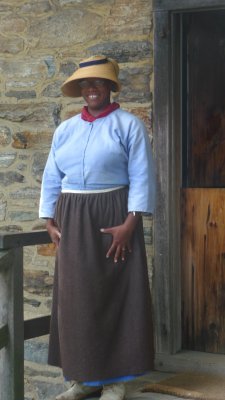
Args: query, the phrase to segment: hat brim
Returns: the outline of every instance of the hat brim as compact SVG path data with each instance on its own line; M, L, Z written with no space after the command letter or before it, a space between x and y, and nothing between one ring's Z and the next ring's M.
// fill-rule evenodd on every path
M71 97L82 97L81 90L78 84L80 80L90 78L99 78L108 80L113 83L112 87L112 91L119 92L121 88L121 85L116 75L113 67L110 62L100 66L91 66L83 68L80 68L73 73L72 76L67 79L62 86L61 89L64 95Z

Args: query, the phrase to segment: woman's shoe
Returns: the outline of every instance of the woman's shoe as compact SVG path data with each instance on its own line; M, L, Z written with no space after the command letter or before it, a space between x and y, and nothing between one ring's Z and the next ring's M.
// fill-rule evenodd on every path
M118 384L107 385L103 387L102 396L101 394L100 400L123 400L125 397L126 390L125 389L125 385L122 383L116 383Z
M99 387L95 387L87 386L82 385L76 382L75 382L71 388L56 397L56 400L80 400L84 398L90 394L93 393L97 392L99 389Z

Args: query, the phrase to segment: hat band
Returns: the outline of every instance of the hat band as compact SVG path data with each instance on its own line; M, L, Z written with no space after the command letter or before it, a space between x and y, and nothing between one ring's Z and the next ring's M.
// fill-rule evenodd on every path
M93 60L85 62L80 63L79 66L81 68L90 66L95 65L105 64L109 62L108 61L107 59L103 59L99 60Z

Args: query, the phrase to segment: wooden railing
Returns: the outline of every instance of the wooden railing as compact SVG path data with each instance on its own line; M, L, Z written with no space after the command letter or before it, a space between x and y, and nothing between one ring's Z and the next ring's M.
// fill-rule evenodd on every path
M5 233L0 235L0 400L24 400L24 340L44 335L49 333L49 326L50 316L43 317L25 321L23 315L23 247L48 243L51 241L47 231L34 231L23 233Z

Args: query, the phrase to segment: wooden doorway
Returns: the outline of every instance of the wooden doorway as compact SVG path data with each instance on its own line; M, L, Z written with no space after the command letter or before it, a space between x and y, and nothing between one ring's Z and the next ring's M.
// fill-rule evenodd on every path
M183 17L183 121L182 156L181 223L181 271L182 293L182 348L192 350L225 354L225 10L188 13Z

